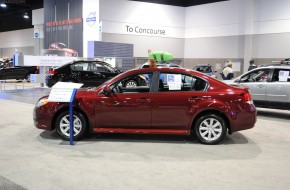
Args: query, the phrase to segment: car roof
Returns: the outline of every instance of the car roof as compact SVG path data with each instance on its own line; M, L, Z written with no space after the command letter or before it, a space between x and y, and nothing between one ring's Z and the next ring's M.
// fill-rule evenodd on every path
M194 65L197 66L212 66L209 64L196 64L198 65Z
M205 74L191 69L179 67L158 67L156 68L138 68L126 71L127 72L133 72L137 71L144 72L155 71L172 72L172 71L177 72L192 74L193 74L200 77L209 77L209 76Z
M285 66L286 67L290 67L290 64L265 64L267 65L263 65L259 66L258 64L258 68L263 67L272 67L270 66L275 67L280 67L278 68Z
M76 60L71 62L70 62L60 66L58 68L64 67L68 65L74 64L82 62L86 62L91 63L95 62L102 65L107 65L111 67L113 66L108 63L102 61L92 60Z

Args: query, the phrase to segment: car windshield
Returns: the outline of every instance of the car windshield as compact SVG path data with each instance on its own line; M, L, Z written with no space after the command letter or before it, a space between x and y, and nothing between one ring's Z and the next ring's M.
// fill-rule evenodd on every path
M109 64L104 62L104 66L109 70L112 72L117 73L115 72L120 73L122 72L118 69L113 67Z
M60 48L67 48L67 46L65 44L61 43L57 44L57 47Z

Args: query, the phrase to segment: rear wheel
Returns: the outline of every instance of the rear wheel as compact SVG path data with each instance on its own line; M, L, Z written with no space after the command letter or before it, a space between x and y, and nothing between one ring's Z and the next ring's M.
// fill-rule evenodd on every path
M70 138L70 128L69 111L65 111L58 116L55 123L56 129L61 138L65 140L69 140ZM73 136L74 140L78 140L82 138L85 134L87 126L86 120L85 120L84 116L80 113L75 111L73 114Z
M223 140L226 134L227 130L226 124L223 118L220 116L216 114L208 114L202 116L196 121L194 129L194 133L198 141L203 144L207 144L211 145L213 144L217 144Z

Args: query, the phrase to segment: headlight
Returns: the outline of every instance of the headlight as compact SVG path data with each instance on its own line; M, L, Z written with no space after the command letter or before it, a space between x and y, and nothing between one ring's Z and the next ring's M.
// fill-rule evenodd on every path
M36 104L36 107L39 107L44 105L48 103L48 98L42 98L44 99L40 99Z

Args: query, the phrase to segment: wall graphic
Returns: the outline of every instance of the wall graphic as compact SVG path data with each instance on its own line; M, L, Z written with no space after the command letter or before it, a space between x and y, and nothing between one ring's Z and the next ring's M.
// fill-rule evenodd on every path
M44 0L44 15L45 19L44 34L44 45L45 49L42 50L42 55L57 56L82 57L83 51L83 29L82 8L83 0L61 0L63 1L55 0Z

